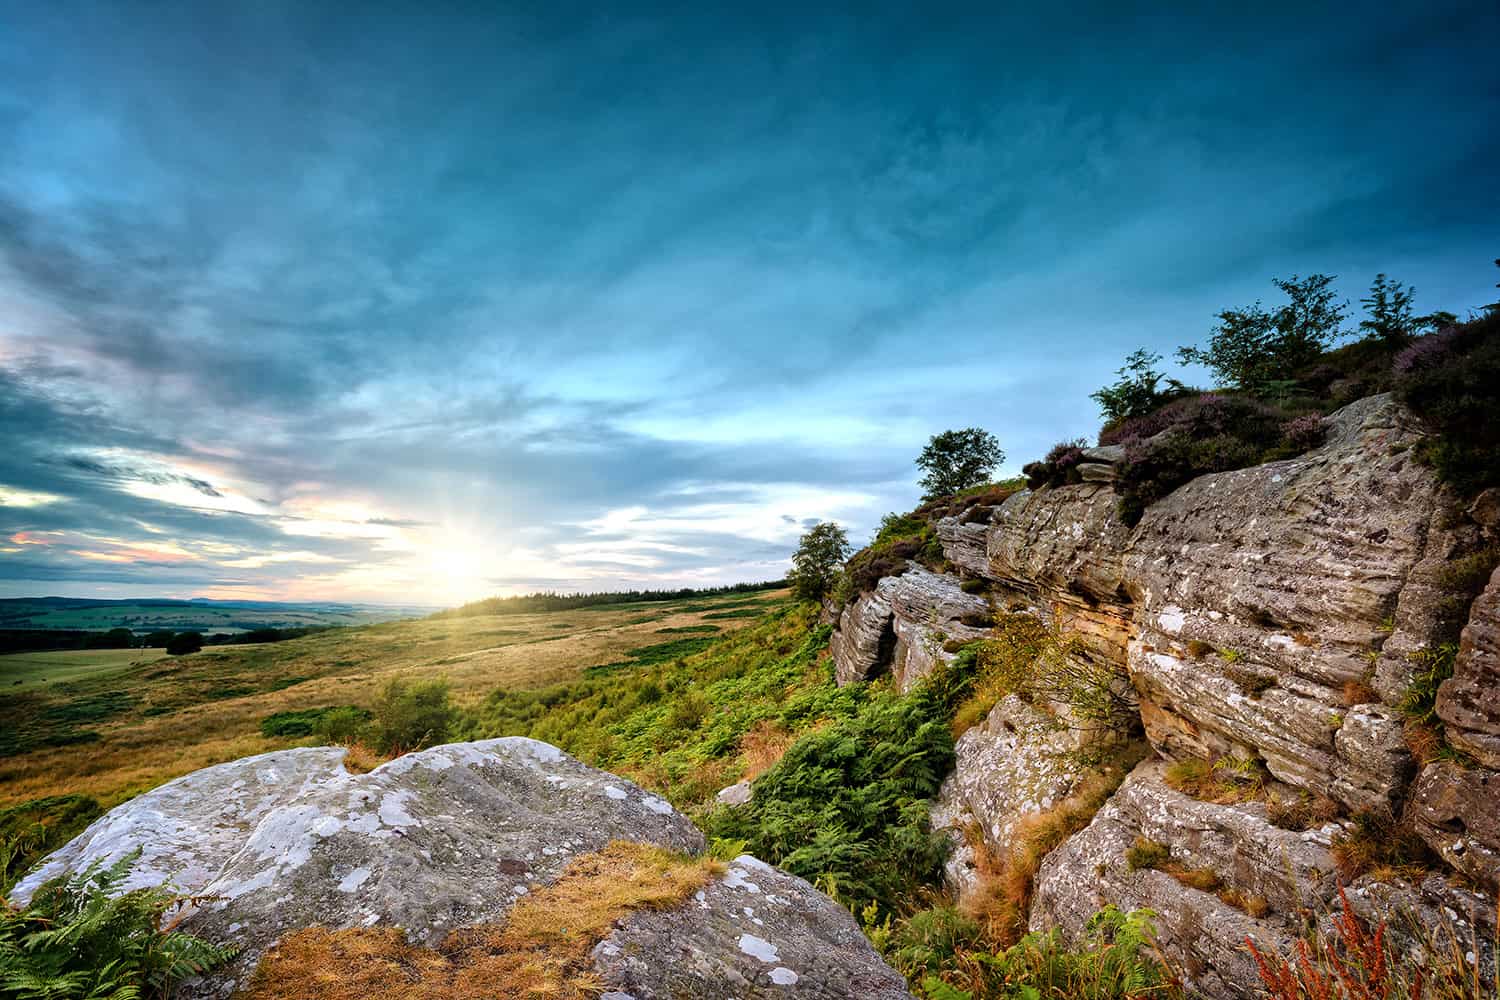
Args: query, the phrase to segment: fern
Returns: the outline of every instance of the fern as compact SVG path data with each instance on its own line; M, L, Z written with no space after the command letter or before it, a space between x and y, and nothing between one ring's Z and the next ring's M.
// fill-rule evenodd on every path
M182 900L157 888L121 892L139 850L108 865L97 863L82 871L41 885L25 909L0 902L0 996L8 1000L154 1000L166 997L177 982L209 970L235 956L236 951L163 926L163 916Z

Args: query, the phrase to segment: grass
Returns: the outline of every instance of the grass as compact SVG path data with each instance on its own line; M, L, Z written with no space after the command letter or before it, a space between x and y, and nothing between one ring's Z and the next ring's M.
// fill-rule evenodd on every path
M407 943L404 933L396 928L306 929L289 934L263 957L245 1000L363 1000L375 996L403 1000L462 1000L497 997L593 1000L603 989L589 956L594 946L631 912L676 907L723 870L722 863L709 859L694 859L646 845L616 841L601 851L576 858L555 884L535 887L513 907L503 924L471 927L454 932L436 950Z
M566 635L554 626L579 620L577 612L407 621L333 630L273 644L211 647L191 656L161 659L157 651L132 651L146 662L29 689L0 701L0 807L68 793L90 796L104 808L198 768L290 745L301 737L263 735L260 723L271 715L329 705L371 706L384 683L394 677L448 676L456 703L473 707L497 687L517 692L577 680L584 664L612 662L652 644L658 629L702 626L704 616L683 602L591 609L588 620ZM751 610L781 607L785 592L755 594ZM109 656L131 651L87 651L87 656ZM647 613L648 621L625 624ZM731 602L711 602L716 610Z
M166 655L161 649L101 649L97 650L68 650L0 655L0 692L8 697L46 687L86 680L95 680L119 674L160 659Z

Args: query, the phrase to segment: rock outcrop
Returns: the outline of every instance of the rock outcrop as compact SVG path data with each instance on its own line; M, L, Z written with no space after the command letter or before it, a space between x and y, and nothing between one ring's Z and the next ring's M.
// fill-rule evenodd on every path
M983 579L995 608L1031 613L1082 641L1082 654L1121 672L1139 697L1139 721L1159 758L1141 766L1088 826L1047 857L1037 882L1031 925L1078 933L1102 904L1156 909L1164 946L1208 996L1246 996L1258 978L1242 946L1246 936L1280 948L1296 932L1300 906L1326 910L1337 902L1329 846L1338 824L1299 834L1272 825L1261 803L1216 805L1176 792L1162 780L1167 760L1221 761L1263 776L1286 793L1344 811L1401 811L1457 870L1494 889L1500 881L1500 571L1473 607L1452 678L1441 687L1437 709L1452 744L1476 763L1432 763L1420 773L1406 742L1401 704L1421 661L1454 635L1452 567L1500 541L1500 491L1463 508L1416 457L1424 436L1417 421L1388 395L1359 400L1325 419L1325 443L1298 457L1195 479L1151 506L1134 528L1120 522L1112 482L1121 451L1095 448L1083 457L1092 468L1081 484L1019 492L983 516L948 517L935 525L944 555L958 576ZM960 740L957 765L933 814L939 825L983 831L989 848L1003 855L1016 824L1074 781L1046 740L992 717ZM1396 900L1446 914L1438 891L1366 882L1356 905ZM1173 872L1130 868L1122 858L1138 837L1168 846ZM958 839L949 879L962 892L975 877L966 844ZM871 640L863 647L870 676L894 647ZM883 604L892 633L896 619L880 584L869 598ZM845 625L861 620L847 611L833 647L838 657Z
M261 955L286 932L310 926L337 928L398 926L412 942L436 946L451 930L503 920L515 901L558 878L573 859L620 839L695 854L705 846L700 832L665 801L614 775L589 768L551 745L520 737L441 746L395 759L366 774L349 774L341 765L342 752L331 748L280 751L201 770L125 803L96 822L18 887L17 899L27 898L41 880L143 850L131 886L164 885L207 898L183 923L185 930L244 949L236 960L190 988L196 996L227 996L243 983ZM800 880L743 856L697 897L676 910L632 916L594 952L595 971L621 995L643 1000L687 994L706 997L908 997L903 980L879 959L848 912Z
M1087 827L1045 858L1037 879L1030 925L1035 929L1060 928L1071 940L1080 937L1090 917L1107 903L1126 910L1149 906L1163 948L1181 965L1191 987L1213 997L1252 997L1259 980L1251 957L1242 946L1247 937L1270 949L1284 951L1295 940L1299 907L1324 905L1334 892L1334 862L1328 850L1331 828L1295 833L1271 825L1261 804L1219 805L1198 800L1171 789L1162 779L1163 763L1150 760L1138 766ZM1168 848L1170 858L1163 866L1132 868L1126 855L1141 839ZM1175 878L1173 871L1185 874L1192 884Z
M883 577L874 590L851 601L842 612L832 645L837 679L841 685L891 672L904 691L940 663L950 661L954 655L943 648L949 640L967 641L985 635L985 627L965 624L965 617L990 615L990 605L984 598L965 593L956 579L930 571L912 561L901 575Z

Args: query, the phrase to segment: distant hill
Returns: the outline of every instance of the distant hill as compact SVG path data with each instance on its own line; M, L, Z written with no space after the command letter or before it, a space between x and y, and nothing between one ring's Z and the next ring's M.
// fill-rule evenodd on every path
M231 634L265 628L287 629L368 624L422 616L431 612L432 607L370 605L333 602L306 603L157 598L135 599L88 599L49 597L0 599L0 629L95 630L126 628L138 633L165 630Z

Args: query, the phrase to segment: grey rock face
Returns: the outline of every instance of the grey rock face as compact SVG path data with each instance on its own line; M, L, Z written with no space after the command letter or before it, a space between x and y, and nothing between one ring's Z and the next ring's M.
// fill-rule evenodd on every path
M1417 829L1427 843L1441 854L1454 868L1495 889L1500 889L1500 773L1486 768L1466 769L1450 763L1437 762L1424 767L1412 790L1411 814Z
M1130 648L1129 667L1137 686L1157 711L1147 716L1148 734L1168 753L1210 756L1236 748L1261 756L1276 777L1358 808L1381 805L1395 798L1413 770L1393 716L1376 708L1358 713L1345 710L1340 691L1346 682L1368 679L1387 706L1395 703L1412 678L1411 652L1430 643L1438 627L1442 592L1437 575L1454 545L1451 504L1432 475L1411 456L1419 437L1414 424L1387 395L1357 401L1330 417L1327 444L1298 458L1196 479L1148 509L1123 554L1123 574L1135 604L1138 633ZM1233 661L1215 654L1190 661L1183 649L1189 639L1236 654ZM1271 681L1252 703L1234 691L1246 677Z
M41 883L97 862L108 865L136 849L142 850L123 887L125 891L170 883L183 893L198 893L217 875L229 857L237 852L266 815L310 789L345 773L342 766L344 751L338 748L303 748L269 753L208 767L164 784L110 811L49 857L13 889L12 900L24 904Z
M1172 790L1161 779L1163 763L1152 761L1138 766L1090 824L1047 857L1038 875L1030 921L1032 929L1060 928L1071 940L1080 937L1091 915L1108 902L1126 910L1147 906L1156 912L1156 927L1163 949L1181 963L1192 987L1212 997L1252 997L1259 979L1243 943L1248 936L1263 947L1285 951L1295 939L1297 908L1324 902L1334 890L1334 862L1328 851L1330 829L1295 833L1272 826L1259 805L1225 806L1202 802ZM1188 887L1165 872L1152 869L1131 870L1124 856L1139 837L1170 846L1172 861L1187 869L1211 869L1225 887L1266 900L1271 910L1258 919L1228 904L1215 893Z
M1453 677L1443 683L1438 691L1437 712L1447 725L1447 738L1491 769L1500 770L1500 568L1496 568L1484 592L1475 600L1462 635Z
M944 783L933 812L933 828L949 830L955 848L947 861L947 881L962 899L977 885L972 851L962 833L966 826L976 826L990 845L1007 846L1017 825L1028 816L1048 809L1074 792L1088 769L1079 764L1075 753L1079 748L1081 732L1062 726L1052 717L1012 695L1001 700L982 723L970 729L957 741L955 769Z
M315 925L337 928L395 925L415 942L435 945L455 927L502 920L520 897L557 879L574 858L620 839L697 854L705 846L701 833L666 802L619 777L588 767L548 744L521 737L441 746L390 761L367 774L350 774L341 767L342 752L330 748L281 751L206 769L117 807L56 854L31 882L158 843L134 884L169 884L213 898L188 915L183 927L211 940L237 944L245 950L233 963L187 989L192 996L227 996L244 980L265 950L286 932ZM671 922L676 946L729 969L753 960L723 917L731 900L747 893L740 875L753 869L777 898L792 903L767 910L768 937L806 970L805 987L777 985L790 996L853 997L866 994L836 991L839 980L894 983L898 991L868 995L906 996L901 979L882 964L845 911L806 884L745 859L704 893L717 901L706 909L693 900L679 911L650 917ZM787 975L770 966L757 981L746 964L745 980L776 984ZM621 944L621 961L642 951ZM662 982L675 982L676 969L661 970ZM647 989L652 978L632 964ZM616 967L601 957L601 970Z
M964 592L955 578L932 572L913 562L902 575L882 578L874 591L860 596L845 609L832 642L836 678L841 685L892 672L902 690L907 690L939 663L951 661L955 654L943 650L945 640L967 640L982 636L986 630L963 624L963 616L990 613L987 600Z
M884 964L865 938L851 915L803 881L744 855L731 864L725 876L710 884L682 909L632 914L592 952L596 969L616 996L645 1000L675 1000L680 997L708 1000L734 1000L791 996L837 1000L841 998L877 1000L909 1000L904 979Z

